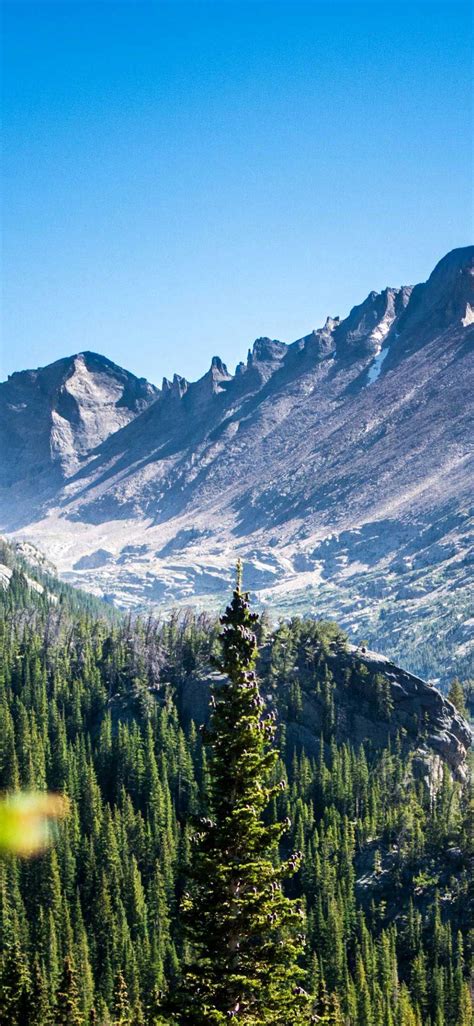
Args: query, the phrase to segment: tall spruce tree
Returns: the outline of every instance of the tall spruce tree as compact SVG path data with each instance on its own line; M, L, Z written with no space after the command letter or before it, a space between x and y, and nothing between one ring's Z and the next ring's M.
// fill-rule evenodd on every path
M79 995L75 969L72 960L69 956L65 956L63 964L63 971L56 999L55 1019L54 1019L56 1026L83 1026L84 1022L84 1018L80 1009Z
M57 831L54 849L28 861L0 852L0 1026L112 1025L115 1017L129 1019L129 1026L177 1026L162 1005L193 957L198 965L201 952L182 936L176 916L192 848L193 816L200 791L201 815L217 820L210 799L208 750L189 723L181 688L205 673L220 628L206 615L177 614L164 622L106 619L90 605L92 598L63 590L57 607L30 589L24 576L10 589L0 589L0 788L64 786L71 799L69 820ZM346 741L334 733L336 703L358 703L369 682L356 666L346 665L344 639L335 625L294 619L273 630L260 668L262 692L271 692L284 721L291 690L287 743L284 722L279 726L281 757L269 771L266 784L288 779L288 790L274 795L262 813L264 824L292 817L288 836L264 850L276 867L282 851L304 850L302 871L290 883L288 894L302 896L307 907L309 983L319 1025L343 1026L474 1026L472 1002L474 889L474 791L445 772L434 794L409 772L413 742L399 733L393 744L352 746L350 721ZM300 729L301 751L294 752L292 719L301 717L301 701L319 705L323 732L317 757L314 737L309 747ZM382 869L395 839L399 848L395 872L368 885L362 900L355 884L360 857L370 865L377 849ZM444 871L436 874L440 894L433 899L433 879L426 872L426 855ZM267 1018L298 1022L295 1010L274 1014L267 1001ZM142 702L135 689L146 681L157 700ZM262 1022L263 1014L244 1011L239 1023ZM202 1010L204 999L189 991L202 1019L213 1022ZM196 1026L196 1014L180 1016L179 1026ZM122 1011L120 965L129 993ZM260 623L252 621L248 629L261 639ZM0 539L0 562L11 562ZM240 1018L234 1004L225 1021ZM416 887L403 887L407 878L418 881Z
M192 961L184 969L179 1021L189 1026L216 1026L231 1021L247 1026L298 1026L311 1021L310 999L301 984L306 974L298 963L304 949L304 909L283 894L282 884L299 866L301 857L298 852L282 863L278 857L278 842L287 829L287 823L271 822L267 810L284 785L273 781L278 754L272 743L275 731L274 713L265 713L254 669L258 652L255 633L259 617L249 609L248 594L242 592L242 571L239 563L233 600L221 618L221 656L214 663L226 679L213 684L211 724L204 737L209 751L210 817L200 822L192 864L190 893L184 896L183 920L191 943Z

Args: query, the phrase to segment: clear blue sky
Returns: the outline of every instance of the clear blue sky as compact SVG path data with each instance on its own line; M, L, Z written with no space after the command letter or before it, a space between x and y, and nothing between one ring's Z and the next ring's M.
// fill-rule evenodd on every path
M1 375L85 349L97 351L156 383L176 371L192 379L205 372L214 353L234 366L257 335L269 335L289 342L321 324L327 315L344 315L372 289L423 280L446 250L472 242L472 27L469 2L414 0L408 3L251 0L204 2L125 0L29 2L4 2L4 100L3 357Z

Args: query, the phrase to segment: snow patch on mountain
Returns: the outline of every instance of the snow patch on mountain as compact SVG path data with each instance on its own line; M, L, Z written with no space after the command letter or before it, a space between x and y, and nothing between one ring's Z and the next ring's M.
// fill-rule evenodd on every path
M291 345L261 337L233 376L218 356L199 382L189 383L178 375L160 391L94 353L79 354L37 371L19 372L0 387L0 525L14 538L31 538L53 559L63 577L126 608L191 602L219 606L231 580L236 557L244 559L247 585L263 600L287 612L303 609L338 618L344 625L357 624L365 637L367 627L406 636L407 624L432 617L445 637L446 625L464 617L470 553L468 436L471 362L468 342L474 331L474 248L447 255L425 285L373 292L344 319L335 318Z
M383 347L378 353L368 371L368 378L367 385L371 384L377 380L381 372L383 363L387 356L389 351L389 347Z
M466 312L464 316L461 321L464 328L474 323L474 307L468 302L466 305Z

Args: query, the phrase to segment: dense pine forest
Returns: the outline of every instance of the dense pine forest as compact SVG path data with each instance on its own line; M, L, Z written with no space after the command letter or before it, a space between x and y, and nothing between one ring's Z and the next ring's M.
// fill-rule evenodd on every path
M253 618L238 589L222 624L203 614L177 613L164 620L120 618L86 597L41 578L43 591L34 590L5 546L1 560L14 568L8 587L0 593L0 791L37 790L64 793L69 799L69 815L58 825L54 844L35 858L0 857L0 1026L165 1026L221 1022L276 1026L315 1022L343 1026L472 1026L474 953L474 802L469 773L456 777L434 753L420 773L418 749L424 726L398 730L386 682L346 659L347 639L335 624L295 619L274 627L266 617ZM239 850L240 872L256 899L238 899L250 932L261 940L246 949L247 963L266 989L255 1014L237 1000L226 1012L216 975L217 960L224 980L228 965L209 931L222 922L219 901L225 816L231 816L237 839L246 836L253 863ZM219 739L233 727L221 695L235 702L239 681L248 688L248 704L240 709L253 741L235 737L233 772L241 772L246 803L225 813L229 783ZM351 731L352 705L363 706L375 725L372 735L361 739ZM308 727L306 711L313 696L322 714L317 734ZM246 641L237 657L225 637L231 627ZM452 694L460 706L469 695L456 681ZM245 994L244 971L231 984ZM258 858L262 877L249 883ZM253 785L248 761L253 752L256 758ZM213 1009L203 1017L199 994Z

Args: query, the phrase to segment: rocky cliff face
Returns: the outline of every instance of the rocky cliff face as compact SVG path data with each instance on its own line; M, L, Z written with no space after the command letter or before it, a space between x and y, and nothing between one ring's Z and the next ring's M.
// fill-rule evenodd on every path
M390 732L393 728L406 730L407 737L416 738L418 762L422 768L426 761L426 755L431 751L447 762L454 774L464 780L467 770L467 754L473 739L470 727L451 702L442 695L439 690L420 678L401 668L379 653L368 652L362 653L357 649L352 649L350 659L367 667L372 678L376 675L382 676L388 683L393 711L390 718Z
M438 263L427 282L416 286L412 293L409 304L399 324L399 334L403 339L403 343L398 343L394 350L400 358L409 345L416 347L437 333L450 329L454 325L466 328L474 323L474 271L471 247L452 251Z
M261 693L267 706L275 711L284 727L289 745L318 759L322 737L328 745L331 739L357 747L368 742L367 751L400 745L411 755L413 772L435 788L441 783L443 763L447 765L455 778L465 781L468 774L468 753L473 741L472 729L450 701L435 687L378 653L348 644L346 634L336 624L297 619L270 632L261 624L263 638L260 642L257 670ZM31 616L38 595L56 607L63 587L42 554L29 543L8 544L0 537L0 597L9 590L14 572L21 577L31 592ZM149 689L161 701L170 687L184 720L202 724L208 721L210 713L210 684L227 679L215 671L185 670L184 665L175 675L173 686L163 678ZM116 713L130 702L130 694L117 692L113 700L113 708ZM72 596L80 609L85 594L68 588L68 603ZM97 603L96 615L109 617L111 612L106 605ZM292 689L297 683L300 699L295 705Z
M37 542L68 579L124 605L220 602L238 554L245 560L248 585L264 603L284 612L298 608L338 618L353 635L370 637L395 652L398 638L415 649L422 639L447 640L456 658L465 659L468 642L468 579L472 548L470 430L474 328L474 251L473 247L449 253L436 267L427 284L372 293L344 319L335 318L290 345L262 337L232 375L217 356L203 379L191 384L178 374L159 391L99 357L83 354L39 371L16 374L0 387L0 423L4 453L0 492L0 529Z
M462 781L467 778L467 757L473 738L469 725L459 714L452 703L430 684L396 665L381 654L350 648L328 656L327 664L334 682L334 732L338 742L348 742L355 747L367 742L375 749L385 748L389 742L402 744L413 756L413 772L437 787L443 763L447 764L453 775ZM302 707L296 718L287 703L288 683L275 689L267 684L264 664L262 689L268 703L280 712L289 744L317 758L327 723L327 714L324 700L312 681L302 680ZM180 686L178 700L184 715L198 723L206 722L209 714L210 683L220 678L215 674L209 678L196 678L192 675ZM376 698L377 681L386 683L390 712L386 717L382 714ZM263 665L266 654L263 650Z
M144 380L138 378L97 354L86 352L69 358L62 359L42 369L14 373L0 387L0 443L2 454L0 465L0 484L6 496L11 488L13 505L26 488L35 508L42 505L45 495L55 494L67 478L74 474L91 452L109 436L127 424L157 398L159 390ZM17 517L25 514L22 506L16 513Z

